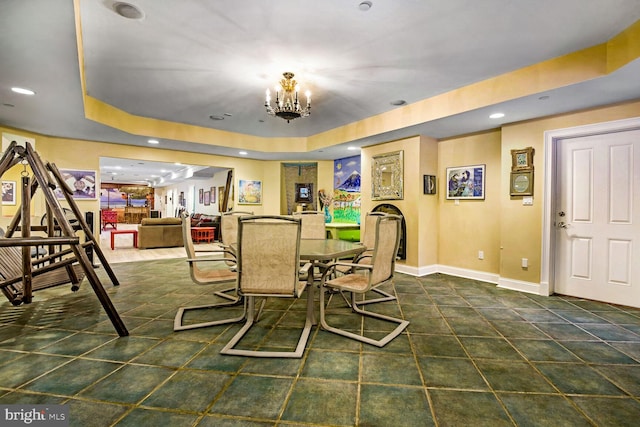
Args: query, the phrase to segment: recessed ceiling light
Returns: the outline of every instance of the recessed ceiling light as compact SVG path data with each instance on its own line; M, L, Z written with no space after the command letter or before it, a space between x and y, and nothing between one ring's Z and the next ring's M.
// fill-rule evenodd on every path
M224 120L224 116L218 115L211 115L208 117L212 120Z
M548 96L544 95L546 96L541 96L537 99L542 100L546 100L550 98L550 96Z
M119 15L125 18L130 19L139 20L144 18L144 13L136 6L129 3L123 2L115 2L112 6L113 10Z
M407 101L399 99L401 100L395 100L390 102L391 105L398 106L405 105Z
M246 155L249 154L245 151L240 151L239 154L242 155Z
M372 2L370 1L362 1L358 6L359 10L364 11L369 11L372 6Z
M13 104L8 103L4 103L3 106L8 107L15 107L15 105Z
M346 148L349 150L358 150L359 148L360 147L350 146Z
M154 139L149 139L148 142L150 144L159 144L159 141Z
M489 118L494 119L496 119L504 117L506 115L503 113L494 113L490 115Z
M17 87L12 87L11 90L16 93L27 95L34 95L35 93L34 91L29 89Z

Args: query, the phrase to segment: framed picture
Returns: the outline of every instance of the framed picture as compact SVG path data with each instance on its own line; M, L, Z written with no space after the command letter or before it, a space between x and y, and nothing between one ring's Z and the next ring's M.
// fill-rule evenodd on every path
M215 204L216 202L216 188L214 187L210 187L210 195L211 199L210 202L211 204Z
M312 203L313 199L313 183L306 184L296 183L295 186L295 203Z
M424 175L423 178L423 194L426 194L431 195L436 194L436 177L433 175Z
M6 181L2 180L2 205L16 205L16 197L17 185L16 181Z
M398 151L373 157L372 174L372 200L394 200L403 199L403 151Z
M470 166L454 167L446 168L447 192L446 199L485 199L485 165L472 165Z
M535 151L533 147L528 147L524 149L515 150L511 150L512 160L512 171L532 171L534 167L533 166L533 156Z
M211 195L210 191L204 191L203 194L203 200L204 206L209 206L211 203Z
M253 180L239 180L239 191L238 204L261 204L261 198L262 194L261 181Z
M204 189L199 189L199 203L202 204L204 203Z
M73 192L72 197L76 199L94 200L97 198L96 187L96 170L84 170L60 169L59 171L63 179L67 185ZM58 199L65 199L62 189L58 187L53 191Z
M534 171L522 171L520 172L511 172L510 187L510 196L533 196L534 176Z

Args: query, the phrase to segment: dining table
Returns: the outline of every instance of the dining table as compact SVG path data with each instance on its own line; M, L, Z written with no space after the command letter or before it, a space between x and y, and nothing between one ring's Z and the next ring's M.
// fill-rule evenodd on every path
M356 243L348 241L332 239L300 239L300 260L311 263L307 279L307 314L312 320L313 325L317 324L314 305L315 293L315 280L314 271L318 268L322 269L321 264L345 257L353 257L365 251L366 247L360 243ZM232 252L237 252L237 242L229 247ZM320 300L320 305L324 302Z

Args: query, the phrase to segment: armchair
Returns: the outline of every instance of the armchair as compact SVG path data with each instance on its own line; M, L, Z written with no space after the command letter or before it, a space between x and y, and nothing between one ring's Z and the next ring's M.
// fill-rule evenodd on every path
M376 223L378 218L389 215L382 212L370 212L366 214L365 221L365 227L361 243L367 248L364 252L355 257L352 261L352 263L359 264L370 264L372 256L374 251L375 245ZM396 300L396 296L384 290L377 287L375 287L370 290L382 296L381 297L372 299L364 299L355 303L358 305L363 305ZM350 273L353 269L353 267L347 266L337 266L336 270L344 274Z
M326 234L324 213L315 211L303 211L301 212L293 212L293 218L300 218L302 226L301 233L301 239L326 239Z
M246 216L239 219L238 228L237 256L238 276L238 293L246 299L245 304L246 323L222 350L220 354L262 357L301 358L304 351L313 322L313 301L307 301L307 314L304 327L294 351L266 351L242 349L235 348L252 326L254 322L255 299L268 297L289 298L300 298L308 283L298 278L305 277L312 264L307 264L300 270L300 250L301 220L295 218L279 216Z
M235 255L229 251L224 249L220 250L195 250L191 235L191 221L187 214L183 214L182 221L183 240L189 266L190 276L194 283L200 285L208 285L232 281L236 281L235 262ZM174 331L178 331L238 322L244 319L244 315L234 318L184 325L183 320L186 311L195 310L214 309L218 307L232 306L240 302L240 298L236 295L229 295L225 292L238 289L234 286L230 288L213 292L215 294L230 301L225 302L187 307L180 307L174 319ZM211 257L198 257L196 253L211 253L216 255ZM214 268L205 269L200 266L207 264L211 265L213 262ZM228 264L221 268L216 268L215 264L224 263Z
M393 283L395 263L400 237L401 217L394 215L385 215L376 218L374 230L375 241L373 252L369 263L346 263L338 262L329 264L322 277L320 285L321 290L320 317L322 329L376 346L382 347L400 334L409 325L408 321L381 314L360 309L356 303L356 294L364 294L378 286L389 283ZM397 324L396 328L381 339L377 340L358 334L331 326L327 322L326 318L325 295L328 289L350 292L352 311L362 316L378 319ZM331 278L334 271L338 266L351 267L351 273L333 278ZM365 274L357 274L362 271Z
M117 212L113 210L103 209L102 211L101 209L101 214L102 230L105 231L107 227L107 226L111 226L113 229L117 229Z

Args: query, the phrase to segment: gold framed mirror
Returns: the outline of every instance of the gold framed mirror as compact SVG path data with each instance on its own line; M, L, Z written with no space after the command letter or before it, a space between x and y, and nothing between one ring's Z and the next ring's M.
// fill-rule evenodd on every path
M394 200L403 199L403 151L398 151L373 157L372 174L372 200Z

